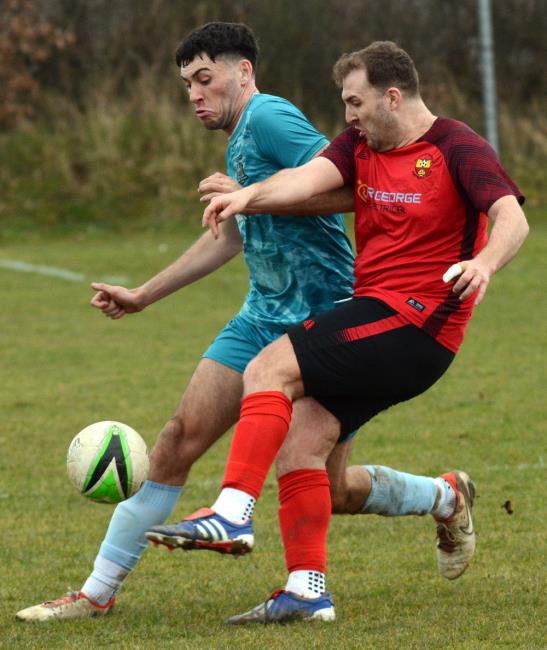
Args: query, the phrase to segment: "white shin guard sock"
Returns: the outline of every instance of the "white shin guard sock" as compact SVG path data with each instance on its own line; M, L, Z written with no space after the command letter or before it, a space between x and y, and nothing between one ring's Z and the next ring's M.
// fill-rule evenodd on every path
M86 581L81 590L90 600L101 605L106 605L117 592L120 588L129 572L122 567L98 555L95 560L93 572Z
M316 598L325 593L326 587L326 581L325 574L317 571L309 570L298 570L289 573L288 580L285 589L286 590L305 598Z
M221 516L234 523L243 523L252 517L256 503L256 499L244 491L232 488L223 488L219 496L211 508L213 510Z

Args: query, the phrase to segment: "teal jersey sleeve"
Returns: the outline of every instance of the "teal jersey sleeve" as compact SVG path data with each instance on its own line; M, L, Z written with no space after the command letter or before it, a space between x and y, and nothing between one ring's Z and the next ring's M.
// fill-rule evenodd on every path
M326 137L314 128L301 111L288 101L283 99L271 96L266 96L271 100L260 104L253 111L253 118L250 126L257 146L263 156L271 161L275 161L280 169L299 166L308 161L329 143Z

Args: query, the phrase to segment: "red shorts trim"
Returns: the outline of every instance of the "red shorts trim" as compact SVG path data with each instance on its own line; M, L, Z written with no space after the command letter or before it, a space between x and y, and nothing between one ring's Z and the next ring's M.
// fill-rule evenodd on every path
M400 314L396 314L396 315L374 322L340 330L340 337L346 342L357 341L368 337L373 336L392 330L405 326L409 324L407 319L403 318Z

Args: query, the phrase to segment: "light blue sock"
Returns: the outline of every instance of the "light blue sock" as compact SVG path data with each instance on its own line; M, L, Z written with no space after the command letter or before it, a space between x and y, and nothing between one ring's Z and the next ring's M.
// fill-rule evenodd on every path
M99 555L129 571L133 568L140 558L148 544L143 533L152 526L162 524L169 517L175 506L182 491L182 487L171 486L154 482L147 480L139 491L131 498L118 504L111 519L105 538L99 550Z
M362 513L369 514L377 514L385 516L424 515L432 512L437 498L437 485L435 479L427 477L419 476L397 471L387 467L365 465L364 468L371 474L372 486L371 492L362 508Z
M143 533L152 526L162 524L168 518L177 502L183 488L158 483L147 480L134 496L118 504L112 516L106 535L94 564L94 570L82 587L82 591L92 600L102 605L106 604L119 589L128 574L141 557L148 544Z

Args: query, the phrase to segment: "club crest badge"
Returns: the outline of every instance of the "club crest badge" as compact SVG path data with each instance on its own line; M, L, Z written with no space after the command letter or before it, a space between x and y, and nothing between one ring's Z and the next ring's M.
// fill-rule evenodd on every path
M415 165L413 172L416 177L420 178L424 178L430 175L432 170L432 158L429 154L425 154L416 160Z
M236 157L237 175L237 180L240 185L244 185L248 178L244 168L242 155L241 154Z

